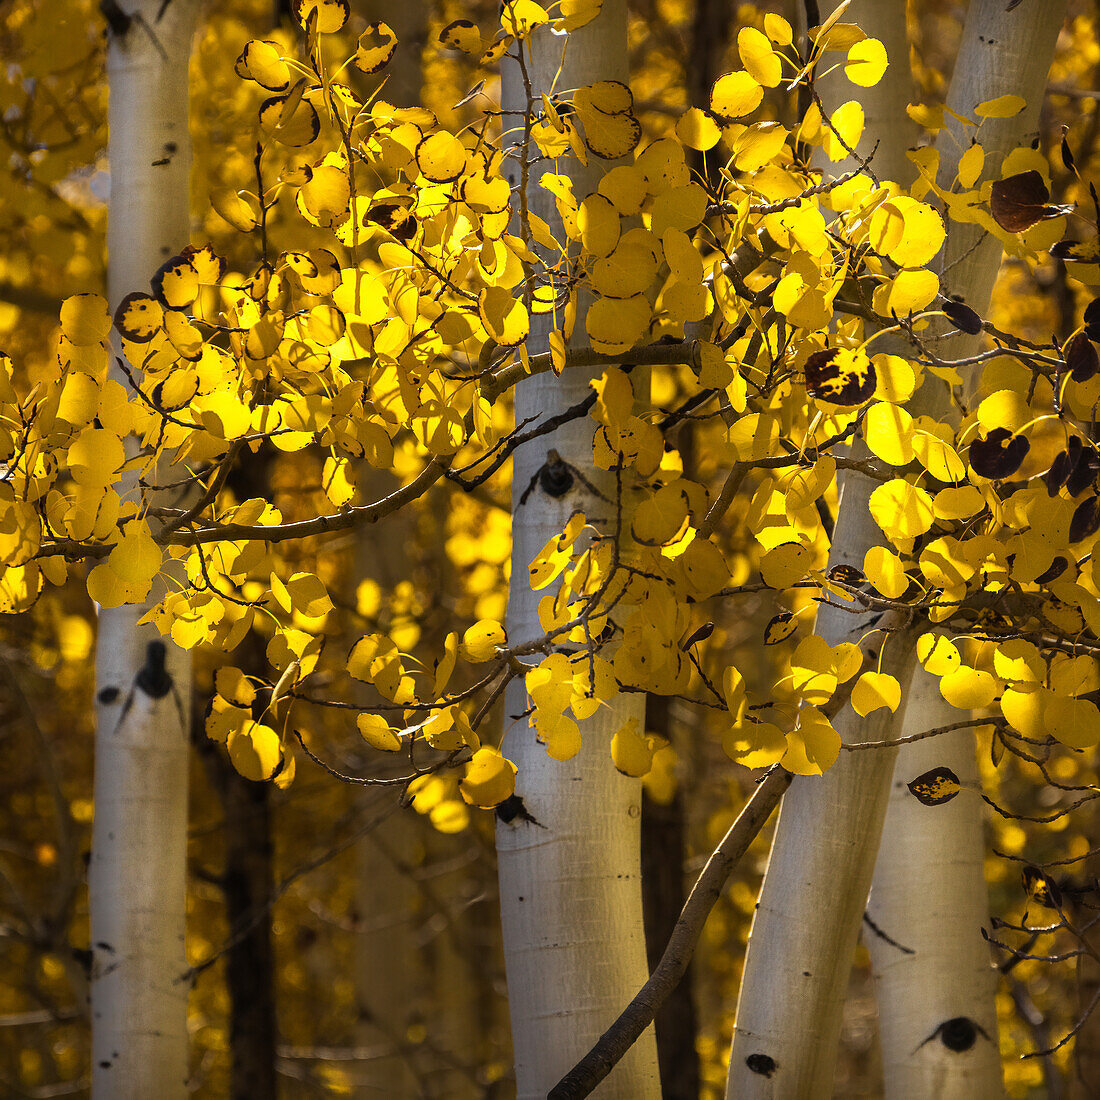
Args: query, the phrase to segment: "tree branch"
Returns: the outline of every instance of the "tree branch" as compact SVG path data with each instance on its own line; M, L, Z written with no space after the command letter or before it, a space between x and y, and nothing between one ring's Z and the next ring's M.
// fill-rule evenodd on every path
M684 975L699 939L706 920L721 894L729 875L768 819L792 780L793 775L776 764L766 774L742 811L708 860L685 904L659 964L637 995L587 1054L549 1091L548 1100L571 1100L589 1095L622 1058L654 1018L656 1013Z

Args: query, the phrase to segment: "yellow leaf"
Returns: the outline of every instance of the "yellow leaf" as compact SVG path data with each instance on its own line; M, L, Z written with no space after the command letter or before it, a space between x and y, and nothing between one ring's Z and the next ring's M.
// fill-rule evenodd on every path
M1019 114L1026 106L1026 101L1023 97L1013 94L1006 94L991 100L985 101L977 105L974 110L975 115L980 118L1012 118Z
M897 679L891 675L875 672L865 672L857 681L852 691L851 704L858 715L865 716L880 708L886 708L895 713L901 701L901 687Z
M380 21L368 24L358 40L355 61L357 68L369 75L377 73L389 63L397 49L397 38L393 30L387 23Z
M220 697L230 703L243 707L249 707L256 697L256 687L241 669L231 666L222 666L215 672L215 689Z
M1066 697L1051 692L1046 697L1043 713L1044 729L1042 734L1055 737L1059 742L1073 749L1093 748L1100 740L1100 712L1094 703L1087 699Z
M75 347L83 347L98 343L105 339L110 332L111 320L106 301L99 294L83 293L68 298L62 303L60 315L62 333Z
M886 70L888 62L885 46L879 40L872 38L865 38L849 47L844 68L846 75L851 82L863 87L871 87L878 84Z
M514 794L517 768L496 749L488 746L482 746L475 753L467 765L465 777L460 781L459 790L462 797L469 804L486 809L493 808Z
M105 486L114 480L125 459L125 454L122 442L115 434L102 428L88 428L81 432L69 447L68 458L69 471L76 482L87 485Z
M486 330L496 343L504 347L511 347L521 343L527 338L530 328L530 320L523 302L512 297L511 291L501 286L489 286L482 291L479 300L479 314Z
M873 248L882 255L887 256L902 267L920 267L929 262L939 251L943 244L946 234L943 221L938 212L931 207L903 194L883 203L875 209L870 222L869 239Z
M594 303L588 311L585 320L586 329L595 350L609 355L627 351L647 333L652 314L652 307L645 295L640 293L624 299L602 298Z
M814 707L803 707L799 714L799 722L795 729L787 735L787 750L780 761L783 767L797 775L819 775L832 766L840 752L841 738L822 713Z
M532 590L539 590L550 584L561 572L572 558L572 546L586 523L585 513L577 512L569 519L561 534L549 540L529 566L529 580Z
M350 184L346 173L342 168L329 164L323 164L313 169L312 178L299 189L299 206L303 214L311 224L324 228L330 228L342 223L348 217L350 196Z
M751 113L760 105L763 97L763 90L760 85L747 71L737 71L718 78L711 90L710 110L722 119L730 120L742 117Z
M959 160L957 173L959 184L966 189L973 188L980 176L984 165L985 154L982 147L976 143L970 146Z
M417 146L415 153L417 165L422 175L432 182L441 183L452 182L460 177L467 167L467 151L459 139L446 131L437 131L425 137Z
M787 751L787 739L783 732L774 724L766 722L753 723L748 721L729 727L723 735L723 750L730 759L750 769L769 767L780 760Z
M247 44L235 62L235 72L243 79L251 79L268 91L279 92L287 90L291 82L290 69L283 55L283 50L278 43L270 41L252 40Z
M884 402L877 402L869 407L864 423L864 437L868 447L871 451L889 465L899 467L907 465L914 457L911 439L912 433L912 419L909 413L897 405Z
M676 135L686 147L704 152L716 146L721 137L721 128L712 113L693 106L681 116L676 126Z
M645 775L652 765L653 750L645 736L639 733L637 720L632 718L613 735L611 746L612 761L617 770L626 776L637 777Z
M241 727L233 730L228 734L227 745L230 758L235 768L244 778L254 781L263 781L271 778L280 764L283 756L281 740L277 732L270 727L249 720Z
M877 591L887 598L895 599L903 595L909 585L909 580L901 561L890 549L880 546L869 548L864 559L864 574Z
M753 27L743 27L738 33L737 39L738 51L743 65L754 80L760 85L773 88L779 84L782 78L782 66L780 57L774 51L771 43L766 35Z
M777 546L765 554L760 563L761 576L765 584L772 588L781 589L789 587L804 577L813 560L812 548L801 543L789 542Z
M356 716L356 725L364 740L372 747L380 751L391 752L399 751L402 746L402 741L395 731L391 728L387 720L380 714L369 712L362 712Z
M461 652L465 659L475 663L480 663L493 659L497 654L497 647L507 645L506 631L497 620L483 619L467 629L463 637Z
M874 519L885 534L893 539L907 539L922 534L930 528L934 519L931 496L924 490L904 480L896 478L876 488L871 494L869 508Z
M848 149L855 150L863 133L865 118L863 107L857 101L849 101L837 109L831 116L831 125L824 128L823 141L823 149L827 157L834 162L839 162L850 156Z
M961 667L961 656L957 647L948 639L940 635L929 632L918 637L916 650L918 659L928 673L942 677L954 672Z
M501 16L501 26L509 34L519 38L526 36L533 28L549 22L549 15L543 7L532 0L505 0Z
M890 283L886 306L886 313L892 316L904 317L927 308L936 297L939 291L939 279L935 272L927 269L901 271Z

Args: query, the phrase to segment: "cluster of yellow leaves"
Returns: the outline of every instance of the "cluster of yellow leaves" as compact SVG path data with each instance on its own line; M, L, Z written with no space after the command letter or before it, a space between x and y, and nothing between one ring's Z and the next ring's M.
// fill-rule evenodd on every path
M491 454L498 442L490 374L517 362L530 371L532 316L547 315L552 369L566 370L583 292L586 345L607 355L691 335L681 394L720 403L725 458L757 472L743 515L762 583L792 605L768 630L782 670L770 693L792 709L790 729L758 720L740 675L708 676L699 610L741 583L706 519L715 499L709 487L684 476L649 404L637 401L628 369L608 368L593 384L593 463L622 483L619 529L577 511L529 566L548 654L525 675L533 722L550 755L564 760L579 750L580 726L625 687L690 698L707 691L731 713L727 749L734 758L819 773L835 759L839 743L822 709L847 682L858 713L899 706L899 684L799 627L804 590L847 601L861 595L916 607L935 623L951 621L961 604L1019 594L1021 628L1100 634L1100 588L1091 560L1098 497L1037 481L1071 437L1092 453L1014 359L987 367L987 396L954 430L905 406L926 375L958 386L958 371L877 352L862 316L835 317L838 295L850 289L873 313L921 327L946 299L930 264L945 242L945 217L990 228L1023 255L1062 232L1053 216L1016 238L987 213L994 175L979 142L982 121L1019 111L1018 96L980 105L976 121L954 117L975 136L951 187L938 184L935 151L914 152L920 179L910 191L855 171L834 187L815 187L795 148L818 145L833 163L848 159L863 133L863 111L854 98L825 118L814 104L795 130L753 117L767 93L842 55L842 78L859 88L876 84L887 64L882 44L834 18L815 31L809 61L799 58L790 24L771 13L736 37L742 68L716 80L707 105L689 108L671 136L643 145L632 90L618 81L533 92L528 155L550 161L538 180L554 216L520 209L506 170L509 136L494 143L486 126L451 130L426 108L395 108L379 96L365 103L322 64L318 37L342 30L350 14L346 0L298 0L294 11L307 35L303 59L274 39L248 42L235 71L258 94L256 181L211 196L214 211L265 251L252 270L234 270L209 246L185 249L119 305L113 320L97 295L71 297L62 310L57 377L17 395L6 360L1 380L0 609L20 611L67 572L66 557L94 557L87 588L103 606L148 600L159 575L167 580L147 618L180 645L233 648L261 618L274 633L267 653L276 672L304 679L317 667L333 604L321 577L299 571L283 581L263 532L284 522L270 503L213 492L189 512L190 499L142 498L138 483L206 476L260 446L321 453L321 487L335 515L357 504L356 462L405 472ZM456 634L430 674L390 632L364 634L345 664L385 702L358 715L358 730L374 750L400 753L418 741L468 761L465 783L447 792L423 778L423 806L490 805L511 793L511 766L473 729L471 699L449 686L458 662L504 668L511 658L496 616ZM869 508L885 539L845 578L821 572L828 541L818 511L839 475L832 447L856 434L866 443L880 481ZM1020 731L1039 714L1059 730L1089 707L1046 667L1016 685L980 651L970 667L943 671L945 698L966 709L1009 698L1005 717ZM493 61L541 28L569 32L598 15L599 0L509 0L490 44L463 19L443 29L443 45ZM209 722L246 774L285 776L284 735L252 716L248 682L226 675ZM397 49L393 29L379 21L363 31L348 62L367 75L383 71ZM616 730L611 751L623 772L646 773L657 746L643 731ZM1100 382L1083 374L1062 380L1061 408L1082 420L1100 397ZM269 250L269 223L291 217L308 232L309 246ZM576 194L567 161L612 162L589 194ZM1004 157L999 178L1050 169L1034 149ZM688 169L688 150L724 164L712 193ZM112 328L129 375L112 375ZM920 108L914 116L935 131L943 116Z

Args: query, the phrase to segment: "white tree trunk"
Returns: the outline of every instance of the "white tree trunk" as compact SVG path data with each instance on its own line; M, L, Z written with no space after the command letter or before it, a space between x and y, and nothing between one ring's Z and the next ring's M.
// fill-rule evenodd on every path
M875 928L864 933L875 974L886 1096L890 1098L937 1097L941 1100L991 1100L1004 1094L995 1005L996 975L980 928L989 921L980 800L968 792L941 806L925 807L909 791L906 783L934 767L949 766L966 786L978 783L973 733L961 730L953 735L914 742L899 752L868 911ZM912 680L904 734L915 733L959 720L959 713L940 696L938 679L918 669Z
M526 719L512 724L503 751L519 766L517 793L538 825L518 817L497 827L502 923L519 1099L543 1097L617 1016L647 978L640 884L640 784L617 773L610 758L610 737L631 717L644 729L644 694L626 695L581 724L582 749L567 763L550 759ZM531 593L527 579L529 562L579 507L605 532L613 529L612 505L589 492L578 478L564 496L554 499L537 486L523 505L519 499L553 447L609 499L615 496L614 477L592 465L593 421L582 418L519 450L514 457L512 583L507 626L512 643L541 635L536 606L542 593ZM564 67L554 86L568 90L597 80L626 79L626 0L605 0L600 16L568 37ZM547 372L519 384L514 405L517 424L530 415L545 416L580 401L590 393L589 380L602 371L570 368L559 379ZM659 1077L652 1028L593 1095L634 1100L659 1097ZM535 93L551 87L566 39L540 33L529 66ZM595 157L587 170L570 160L558 165L571 176L578 202L593 190L608 165ZM523 111L527 105L516 63L505 62L502 95L504 110ZM558 220L550 196L532 181L527 194L533 211L555 224ZM506 724L528 707L523 682L515 680L505 698ZM533 326L532 353L545 350L547 326ZM585 341L583 309L575 325L579 341ZM512 161L508 170L514 184L520 181L519 167ZM519 117L506 115L506 125L519 126Z
M762 891L754 918L735 1022L727 1094L731 1098L816 1098L830 1095L845 990L874 865L874 855L885 812L895 750L842 754L823 777L797 777L784 798ZM866 157L879 141L871 166L880 179L908 179L913 172L904 155L913 135L905 113L910 84L904 0L858 0L845 15L883 42L891 65L880 85L861 95L837 73L822 82L821 92L831 108L853 95L864 103L866 127L857 152ZM876 484L853 472L844 479L829 563L862 567L865 550L883 540L866 504ZM847 707L833 723L845 742L886 739L896 735L901 716L881 709L862 719ZM814 630L832 645L844 640L860 643L868 625L865 617L821 607ZM913 661L901 638L893 638L886 652L895 667L883 667L905 683Z
M888 936L913 952L905 953L874 934L866 936L876 977L886 1094L892 1100L918 1095L966 1098L998 1097L1004 1095L994 999L996 980L980 927L988 921L981 802L966 795L936 809L920 806L905 784L936 765L950 767L964 783L978 781L973 732L963 730L901 748L874 879L869 915ZM1028 107L1013 119L984 121L979 137L986 154L986 175L997 178L1001 158L1013 148L1028 141L1036 127L1053 46L1064 17L1063 0L1009 13L997 2L975 3L969 15L948 102L959 113L971 115L977 103L1011 92L1027 99ZM948 291L965 294L966 302L981 313L987 309L1000 260L1001 244L989 235L978 243L975 228L953 225L941 265ZM959 720L961 714L942 700L935 678L918 671L912 684L906 731L913 733ZM957 161L959 134L951 132L939 145L944 162L937 182L950 187ZM953 1052L944 1023L965 1019L977 1025L972 1046ZM980 338L962 336L946 342L940 352L945 358L967 357L976 350Z
M135 626L146 606L101 611L97 647L97 717L94 832L89 878L90 888L92 963L93 1096L101 1100L186 1097L188 1069L186 958L184 948L190 665L189 656L168 643L167 666L175 690L155 699L134 685L155 632ZM111 190L108 237L108 294L112 310L129 291L147 289L152 273L188 242L190 145L188 127L188 59L198 7L194 0L142 0L124 5L133 16L128 25L110 32L108 57Z
M831 1094L841 1015L840 1009L878 847L895 752L843 753L823 779L797 779L785 799L750 940L731 1054L728 1097L814 1098ZM951 104L964 111L1005 91L1022 89L1037 105L1064 10L1064 3L1028 3L1007 14L1000 0L975 0L970 11L952 90ZM875 89L868 105L864 153L875 136L883 141L874 162L880 175L909 174L899 163L905 145L898 142L908 80L904 34L904 3L852 5L847 15L884 42L889 57L904 70ZM867 512L868 484L856 475L845 482L830 561L861 566L865 550L882 537ZM949 287L980 311L986 309L999 258L996 241L980 246L966 262L949 267ZM844 741L894 739L901 733L906 700L894 717L881 710L862 720L847 709L836 725ZM832 645L854 626L849 615L842 623L823 608L816 629ZM952 179L965 144L941 143L942 178ZM974 240L954 226L949 244L948 263ZM988 123L982 129L982 143L996 144L1008 130ZM918 394L916 411L934 411L935 403Z

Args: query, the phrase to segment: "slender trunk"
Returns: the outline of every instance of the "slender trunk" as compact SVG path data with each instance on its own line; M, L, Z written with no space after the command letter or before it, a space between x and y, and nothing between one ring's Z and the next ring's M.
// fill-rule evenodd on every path
M232 1100L275 1100L277 1093L277 1029L274 955L270 901L274 891L274 849L270 783L247 780L236 771L221 745L208 739L200 722L191 734L222 808L224 855L220 883L225 899L229 945L226 950L225 979L229 1000L229 1032ZM261 675L267 665L261 637L251 633L237 655L244 671ZM270 694L262 692L253 713L259 713ZM265 472L257 481L267 481Z
M984 848L980 800L968 795L936 807L923 807L909 791L906 782L936 766L949 766L967 786L979 782L973 736L970 730L916 742L899 752L867 915L872 923L864 932L875 975L886 1097L938 1096L944 1100L989 1100L1004 1095L995 1003L996 976L981 929L988 921L988 901L984 875ZM918 669L913 678L904 733L914 733L958 720L958 714L940 695L937 679Z
M996 983L980 927L988 921L988 899L984 877L981 803L975 798L959 798L931 813L910 795L905 783L935 766L951 767L964 783L978 780L973 733L959 731L901 749L872 890L870 916L881 929L912 953L899 950L880 937L869 937L877 989L887 1098L934 1093L947 1097L995 1097L1004 1095L994 999ZM1053 47L1064 13L1065 3L1036 4L1027 20L990 3L975 4L969 17L948 102L958 113L971 114L976 103L1008 93L1023 95L1029 106L1016 118L984 122L979 137L994 178L1002 157L1034 132ZM988 305L1001 257L1000 242L967 226L952 225L941 265L948 292L964 294L968 304L983 314ZM943 701L934 679L918 672L911 690L909 732L957 721L958 713ZM939 143L943 159L938 183L949 188L954 178L958 133ZM963 358L977 350L978 339L963 336L946 342L942 356Z
M671 801L664 804L643 793L641 825L642 888L648 964L651 974L659 962L686 900L684 873L685 847L684 791L679 785ZM692 985L692 966L655 1016L655 1024L662 1097L666 1100L695 1100L699 1089L699 1068L696 1047L696 1016ZM673 740L672 702L666 697L650 695L647 701L647 729Z
M750 941L732 1051L728 1095L739 1097L814 1097L828 1094L832 1083L843 993L871 878L892 773L894 752L844 754L823 778L796 780L785 800ZM1064 11L1063 2L1024 4L1008 14L1000 0L975 0L970 10L950 99L955 108L969 112L979 102L1010 90L1022 93L1037 106ZM978 312L986 309L999 259L998 242L984 242L961 260L973 241L966 229L952 226L945 263L951 293L961 293ZM845 484L830 562L860 565L867 548L882 537L867 512L868 487L862 477L850 477ZM903 84L889 75L869 102L867 134L883 140L874 162L881 177L904 176L897 137L905 103ZM867 4L848 13L886 45L889 58L904 60L904 4ZM844 740L894 739L901 733L905 702L896 715L859 720L850 710L840 716L836 726ZM968 144L941 142L941 179L954 179L956 163ZM822 611L816 629L830 644L840 640L847 624ZM1011 131L1000 125L983 126L982 141L993 145L1028 123L1015 120ZM936 401L918 394L915 408L935 412Z
M503 935L519 1098L543 1097L615 1018L646 979L639 859L640 784L617 773L610 757L610 738L631 717L644 727L644 695L623 695L580 724L581 750L568 762L551 759L528 721L515 721L505 738L504 751L519 767L517 794L536 824L521 815L498 823L497 834ZM580 507L603 531L613 531L614 476L593 466L591 422L580 418L518 453L514 457L512 587L508 616L508 637L516 641L541 635L536 606L541 595L528 588L528 565L548 539L558 534L572 512ZM624 0L607 0L597 18L565 39L542 32L535 34L528 66L535 96L553 85L567 90L599 80L626 79L626 6ZM565 409L590 394L589 380L603 372L569 369L558 379L552 374L536 375L517 386L515 420ZM650 1029L601 1087L600 1097L639 1100L660 1095L655 1045ZM551 447L603 495L601 499L578 477L562 496L552 496L539 484L523 503L520 498L545 462ZM572 161L558 170L569 172L578 201L593 191L607 165L595 159L587 169ZM508 61L502 79L503 109L526 112L527 101L517 64ZM554 224L558 221L552 198L535 184L542 171L536 166L527 196L533 211ZM514 681L505 699L506 721L527 711L523 680ZM548 347L544 317L535 316L528 348L537 353ZM520 183L520 169L513 160L507 170L514 186ZM575 331L585 332L582 307ZM565 45L564 67L555 80Z
M93 1096L107 1100L186 1096L188 1063L184 933L190 665L189 656L168 643L165 667L173 685L167 693L143 691L142 668L160 672L152 629L135 625L147 608L129 606L100 613L97 658L96 808L90 871L92 968ZM189 215L188 58L198 5L191 0L140 0L129 18L116 19L109 36L109 156L112 179L108 236L108 291L112 309L128 291L145 288L158 266L188 243Z

